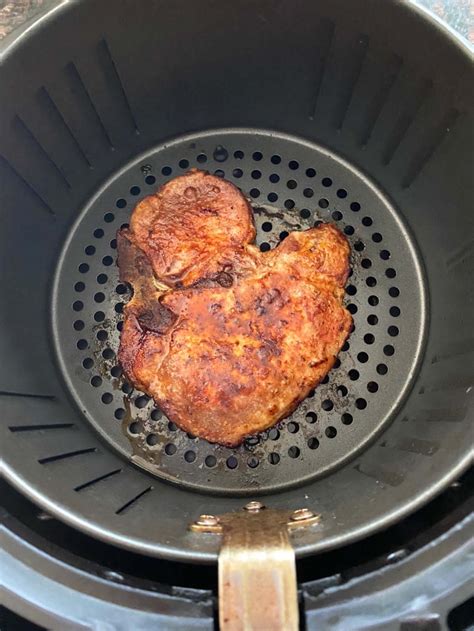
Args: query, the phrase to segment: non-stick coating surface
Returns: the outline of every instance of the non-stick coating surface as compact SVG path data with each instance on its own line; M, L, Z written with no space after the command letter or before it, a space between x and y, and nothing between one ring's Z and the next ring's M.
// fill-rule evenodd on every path
M410 238L396 211L367 178L321 148L290 137L251 130L232 132L217 132L187 137L151 152L119 173L85 209L69 235L59 263L53 298L54 332L58 355L70 389L91 423L112 446L152 473L176 483L212 493L253 494L276 491L321 476L357 453L392 417L410 385L421 350L426 309L426 301L420 265ZM167 420L151 400L125 382L116 359L124 303L129 297L128 289L118 281L115 232L127 222L136 202L168 179L194 167L205 168L236 183L249 198L254 209L258 243L263 251L277 245L289 231L306 229L320 221L334 221L346 234L352 247L352 268L347 287L347 305L354 317L354 329L330 375L284 423L245 442L239 449L224 448L187 435Z
M191 535L186 527L200 513L218 513L241 508L251 478L266 488L265 502L273 507L310 508L322 514L321 526L295 535L296 555L304 555L353 541L388 525L426 501L459 475L472 459L473 189L472 166L473 95L472 56L449 33L403 2L371 0L269 1L265 0L152 2L83 0L63 4L13 42L1 56L0 87L1 273L0 394L4 421L0 426L0 439L7 478L47 511L101 539L145 553L183 560L214 561L219 545L215 538ZM260 243L275 243L286 229L275 221L330 219L349 231L355 259L347 302L356 305L356 327L339 367L308 401L304 415L281 426L279 440L268 439L235 455L217 451L219 463L213 465L214 447L194 442L151 417L151 402L137 401L130 409L149 420L137 434L149 454L158 454L174 483L131 463L128 438L121 433L123 401L110 380L114 348L97 337L112 309L125 296L107 283L114 272L113 232L128 218L134 201L164 180L186 169L179 161L223 172L241 186L255 204ZM311 411L319 416L314 424L305 419ZM193 451L197 459L188 463L185 453ZM343 423L343 413L353 416L350 424ZM269 210L284 217L264 217Z

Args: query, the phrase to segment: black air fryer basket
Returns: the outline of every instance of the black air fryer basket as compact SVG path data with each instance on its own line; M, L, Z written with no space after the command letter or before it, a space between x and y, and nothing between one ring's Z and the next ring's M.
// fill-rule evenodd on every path
M240 509L251 498L277 509L308 508L322 516L318 526L299 531L293 541L297 557L333 548L388 526L430 499L466 469L473 455L473 312L472 59L467 49L450 33L414 6L395 0L298 0L180 1L86 0L62 3L4 47L0 76L0 143L2 298L0 387L2 447L7 480L51 514L99 539L147 554L178 560L210 563L218 559L219 537L190 533L188 527L202 512L216 515ZM234 450L214 445L179 431L148 398L125 381L116 359L124 304L130 289L118 281L115 232L127 223L134 205L164 182L196 166L234 182L252 201L260 249L274 248L290 231L305 229L321 221L335 223L349 238L353 259L346 299L355 327L330 374L287 420Z

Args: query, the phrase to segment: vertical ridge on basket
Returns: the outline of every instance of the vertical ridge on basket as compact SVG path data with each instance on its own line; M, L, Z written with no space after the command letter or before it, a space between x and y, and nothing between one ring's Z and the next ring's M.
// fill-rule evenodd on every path
M325 74L327 70L327 63L335 33L335 23L329 19L323 18L320 23L320 29L322 37L322 43L318 49L319 57L316 63L315 79L313 91L313 95L309 118L314 119L316 115L319 97Z
M425 80L420 87L413 106L403 111L397 119L387 139L382 156L382 164L387 167L393 159L400 145L415 121L421 109L425 103L432 94L433 90L433 84L431 80Z
M31 130L19 115L16 115L14 121L14 128L26 139L27 143L34 147L43 158L49 166L51 171L55 173L57 180L61 182L67 189L72 189L71 185L62 168L58 166L51 156L50 156Z
M107 129L102 119L99 114L75 63L71 61L66 66L66 71L71 81L76 88L74 91L77 96L82 95L81 98L83 104L90 109L94 116L103 137L103 138L108 145L110 149L115 149L110 137Z
M24 189L37 201L44 211L53 216L55 216L55 212L51 207L34 187L25 179L9 161L6 157L0 155L0 163L3 163L4 165L13 175L21 184Z
M115 87L115 92L120 95L133 127L136 133L140 133L136 118L131 107L124 84L122 80L115 61L113 57L109 46L106 40L102 39L99 43L97 48L99 56L99 60L104 72L111 80Z
M368 108L367 115L367 122L361 134L358 146L363 147L367 146L372 134L374 128L391 93L392 89L398 78L403 65L403 60L400 56L393 54L387 65L386 71L375 95L371 103Z
M50 117L59 123L60 128L62 128L71 142L69 144L74 147L75 151L86 167L92 168L92 165L87 156L87 155L78 139L74 134L52 97L45 86L41 86L39 93L44 109Z
M410 187L418 177L427 164L433 157L439 147L453 128L460 116L460 112L456 108L451 108L443 117L435 129L432 130L428 138L410 163L407 170L402 178L401 186L405 189Z
M336 111L335 126L338 131L342 130L346 116L351 104L355 88L359 80L364 63L366 58L369 45L369 40L368 36L364 34L360 34L357 38L357 42L355 47L355 51L351 49L348 60L346 63L351 66L350 77L346 86L341 88L343 95L342 103L339 112Z

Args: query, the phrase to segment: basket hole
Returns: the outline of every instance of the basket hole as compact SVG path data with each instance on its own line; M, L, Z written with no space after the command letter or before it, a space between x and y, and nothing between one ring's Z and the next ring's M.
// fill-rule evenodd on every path
M112 377L117 378L119 378L123 375L122 370L120 366L117 365L112 367L110 372L111 372Z
M317 420L317 414L314 412L311 411L306 414L306 421L312 424L316 422Z
M392 268L387 268L385 272L385 275L389 278L391 279L396 277L396 270Z
M251 173L252 180L253 179L260 179L262 175L260 170L253 170Z
M366 279L366 283L368 287L374 287L377 285L377 281L375 277L370 276Z
M156 183L156 179L155 176L151 175L149 175L145 177L145 183L148 185L152 185Z
M88 343L87 340L83 339L79 339L77 342L77 348L80 350L84 350L88 347Z
M103 237L104 235L104 230L100 228L98 228L94 230L93 235L95 238L99 239Z
M271 430L270 428L268 435L269 439L274 440L274 441L278 440L280 436L280 432L278 429L274 428L272 428Z
M101 329L97 332L96 336L99 341L103 341L107 340L108 336L108 335L107 331Z
M389 311L390 315L393 317L397 317L399 316L401 312L399 307L395 306L392 306Z
M322 409L326 411L330 411L332 410L334 406L333 402L329 399L327 399L322 402Z
M360 372L355 369L351 369L348 374L351 381L356 381L358 380L360 375L359 373Z
M381 363L382 364L378 364L376 369L378 374L380 375L384 375L387 374L388 370L388 368L385 364Z
M205 465L210 468L212 468L216 466L217 462L217 460L215 456L213 455L207 455L205 459Z
M293 434L297 433L299 430L299 424L295 422L289 422L287 426L288 431Z
M360 352L359 354L358 352L357 358L360 363L367 363L367 362L369 358L368 354L365 352Z
M344 385L341 385L337 387L336 391L339 396L343 397L347 396L348 392L348 388Z
M326 436L331 439L335 438L337 435L337 431L335 427L331 426L330 426L326 428L325 433Z
M373 334L369 333L365 335L364 336L364 341L365 343L370 345L374 343L375 339L375 337Z
M312 198L314 194L314 193L313 189L310 188L306 188L303 190L303 194L305 198Z
M148 396L144 395L141 395L135 399L135 406L140 409L143 409L148 404L149 400L150 400Z
M367 384L367 390L371 393L375 393L378 391L379 387L377 383L377 382L372 381Z
M270 192L267 197L268 201L273 203L277 201L278 199L278 195L274 192Z
M331 215L335 222L336 221L340 221L343 217L342 213L339 211L334 211Z
M130 188L130 194L134 196L138 196L139 195L141 191L140 187L135 185Z
M108 276L104 273L102 273L97 276L97 282L100 284L105 284L108 280Z
M171 175L172 171L172 168L168 166L164 166L161 170L162 175L167 176Z
M83 263L79 265L78 269L80 273L87 273L89 270L89 265L85 263Z
M234 456L229 456L226 461L226 467L232 470L238 467L238 461L236 457Z
M292 458L298 458L300 454L300 449L296 446L291 446L288 450L288 455Z
M256 468L259 464L259 459L256 457L255 456L251 456L247 461L247 463L248 467L252 468Z
M279 175L274 173L269 176L269 181L272 183L278 183L280 179Z
M387 330L388 334L392 337L395 337L399 335L399 330L397 326L392 325L390 326L389 326Z
M357 313L358 309L356 305L352 303L350 303L347 307L348 311L353 315L354 315Z
M307 177L312 178L316 176L316 170L313 168L309 168L305 170L307 171L305 172Z
M296 170L299 168L299 164L296 160L293 160L289 161L288 165L291 170Z
M366 408L367 406L367 401L363 398L357 398L355 404L357 408L357 409L362 410Z
M302 209L300 212L300 214L301 218L306 219L310 217L311 216L311 212L307 209Z
M105 313L101 311L97 311L94 315L94 320L97 322L102 322L105 318Z
M357 202L352 202L350 205L350 209L354 212L359 212L361 208L361 205Z
M354 245L354 249L359 252L364 250L365 246L363 242L359 241L357 241Z
M235 168L232 173L235 178L241 178L243 175L243 171L239 168Z
M102 303L105 299L105 294L101 292L97 292L94 296L94 301L98 303Z
M104 393L101 398L103 404L109 404L111 403L113 399L113 395L110 393Z
M190 450L189 450L184 453L184 457L185 461L189 463L193 463L196 459L196 454L194 451Z
M114 220L115 219L115 215L113 213L109 212L104 215L104 221L107 223L112 223Z
M167 455L171 456L175 454L177 450L176 446L172 443L168 443L165 447L165 449L164 450Z
M376 243L378 243L382 241L382 236L380 233L376 232L372 234L372 240Z
M261 152L257 151L252 154L253 161L260 161L263 159L263 155Z
M260 250L263 252L269 251L271 248L270 244L267 242L263 242L260 246Z
M176 432L178 429L177 425L173 422L169 421L171 422L168 422L168 430L172 432Z
M390 287L389 290L389 295L394 298L398 297L400 294L400 292L398 288L396 287Z
M378 324L378 317L374 314L370 314L367 318L367 320L368 324L373 326Z
M321 182L324 187L328 187L332 186L332 179L328 177L324 177Z
M361 260L361 266L365 269L369 269L372 265L371 259L365 258Z
M347 192L346 190L341 188L337 190L337 197L343 199L347 197Z
M379 302L378 296L372 295L368 297L368 304L371 306L377 306Z
M341 420L344 425L349 425L353 422L353 418L351 414L349 413L343 413L341 417Z
M258 198L260 195L260 190L256 188L252 188L250 191L250 196L254 199Z
M189 161L186 159L181 159L178 164L181 169L187 169L189 166Z
M83 302L81 301L75 301L72 306L73 310L77 312L82 310L84 306Z
M150 416L153 421L159 421L161 418L161 414L160 410L156 409L153 409L151 412Z
M146 438L146 443L150 446L156 446L159 440L157 435L155 434L148 434Z
M110 348L105 348L102 353L102 357L107 360L112 360L115 356L115 352Z
M83 330L85 325L84 326L84 322L81 320L75 320L73 324L73 328L77 331Z
M295 207L295 203L294 200L290 199L286 199L284 203L285 208L289 210L293 209Z
M196 159L198 163L200 163L201 164L206 162L207 160L207 155L202 153L198 155Z
M348 225L344 227L344 232L347 236L351 236L354 234L355 230L353 226L349 225Z
M385 345L383 349L384 354L387 356L393 356L393 355L395 351L394 347L391 345Z
M88 357L83 360L82 364L85 369L91 369L94 363L92 359Z
M366 216L362 218L362 224L367 227L371 226L373 223L372 217Z
M265 232L269 232L272 230L273 226L271 222L270 222L267 221L262 224L262 230Z
M279 463L280 461L280 456L278 453L274 452L273 452L269 454L268 459L269 463L273 465L275 465Z
M282 163L281 162L281 156L280 156L276 154L271 156L271 163L275 165Z
M141 430L141 426L139 422L135 422L131 423L128 429L131 434L139 434Z
M100 387L102 384L102 379L101 377L96 375L92 377L90 382L93 387Z
M319 446L319 441L317 438L313 437L312 437L308 439L307 444L310 449L314 450L318 448Z
M286 186L291 190L293 190L297 188L297 183L295 180L291 179L292 180L288 180Z
M125 199L124 198L120 198L116 200L116 207L120 209L122 209L126 207L127 203Z
M125 416L125 409L123 408L118 408L114 411L114 415L117 420L123 420L123 419Z

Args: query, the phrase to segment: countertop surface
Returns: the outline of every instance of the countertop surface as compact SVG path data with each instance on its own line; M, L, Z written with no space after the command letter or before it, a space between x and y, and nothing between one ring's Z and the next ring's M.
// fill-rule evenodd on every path
M474 0L417 0L416 3L427 8L436 14L472 44L474 44ZM55 0L0 0L0 40L27 21L42 13L50 4L56 4Z

